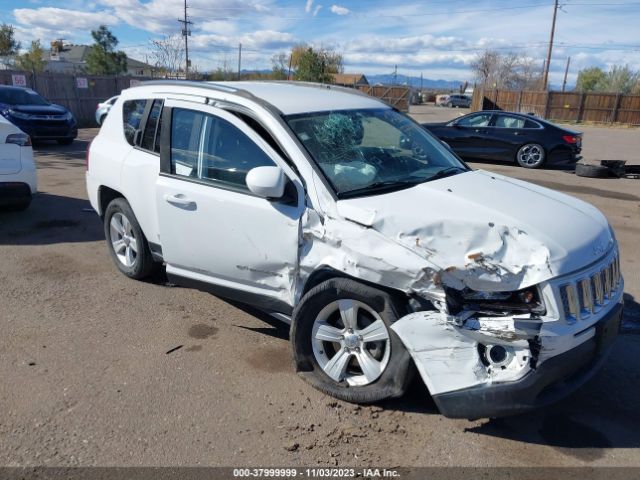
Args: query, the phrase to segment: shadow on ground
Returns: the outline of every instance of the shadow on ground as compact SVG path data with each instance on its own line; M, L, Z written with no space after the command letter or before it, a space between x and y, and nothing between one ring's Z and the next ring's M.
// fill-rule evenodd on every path
M38 193L27 210L20 212L12 212L0 209L0 245L43 245L63 243L88 242L105 239L101 221L87 200L45 193Z

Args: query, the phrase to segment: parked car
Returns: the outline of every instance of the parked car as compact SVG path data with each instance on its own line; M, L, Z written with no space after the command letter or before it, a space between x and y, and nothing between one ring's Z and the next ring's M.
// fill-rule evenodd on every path
M463 159L482 159L515 163L526 168L539 168L545 165L574 165L581 157L582 133L561 127L531 115L500 111L480 111L463 116L447 123L426 123L422 126L445 142Z
M72 143L77 136L77 123L71 112L63 106L52 104L33 90L27 88L8 86L0 86L0 114L30 136L33 141L42 140L56 140L61 144L67 145Z
M24 210L30 205L32 197L37 192L37 177L30 137L6 119L0 115L0 207L16 210Z
M607 219L590 204L558 192L492 173L470 169L438 140L405 115L371 97L338 87L264 82L193 83L158 81L124 90L88 151L86 181L90 203L102 218L110 257L122 274L140 280L165 264L170 281L258 307L289 323L294 362L299 375L319 390L349 402L373 402L403 395L411 379L414 363L443 415L476 419L511 414L551 402L577 387L599 366L617 336L623 291L616 239Z
M462 94L450 94L446 100L442 105L449 108L458 107L466 108L470 108L472 100L469 96Z
M97 104L97 108L95 114L95 118L98 125L102 125L106 116L117 99L119 97L116 95L103 102Z

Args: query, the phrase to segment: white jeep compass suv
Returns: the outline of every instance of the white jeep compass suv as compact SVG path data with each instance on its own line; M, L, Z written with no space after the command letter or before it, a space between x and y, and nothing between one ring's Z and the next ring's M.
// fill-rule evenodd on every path
M416 368L443 414L452 417L474 418L512 414L553 401L583 383L600 364L616 336L620 320L623 288L616 238L605 217L591 205L554 191L466 166L446 146L406 116L375 99L350 90L322 85L270 82L205 83L157 81L123 91L90 148L86 178L90 202L103 219L109 252L120 272L140 280L164 264L170 281L256 306L292 324L290 335L297 372L309 383L328 394L351 402L373 402L403 394Z

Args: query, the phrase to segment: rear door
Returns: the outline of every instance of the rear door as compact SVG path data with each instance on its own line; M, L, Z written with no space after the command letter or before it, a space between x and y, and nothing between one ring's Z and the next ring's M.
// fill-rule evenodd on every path
M491 144L490 151L493 159L503 161L514 161L518 150L521 145L532 142L539 129L525 128L533 123L522 117L513 115L499 113L495 115L488 129L488 138Z
M157 205L163 258L167 264L167 273L178 283L201 287L216 293L267 309L287 313L292 301L292 289L296 276L300 227L299 222L304 210L304 197L301 183L289 166L260 136L235 115L215 107L178 100L167 100L163 113L165 132L162 139L161 172L157 182ZM280 165L289 179L294 198L290 202L270 201L253 195L246 186L245 176L252 167Z

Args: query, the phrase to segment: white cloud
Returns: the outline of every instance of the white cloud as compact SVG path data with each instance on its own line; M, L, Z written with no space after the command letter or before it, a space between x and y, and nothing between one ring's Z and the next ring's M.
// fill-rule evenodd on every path
M318 14L322 7L322 5L317 5L314 10L313 13L314 18Z
M118 23L117 17L106 11L98 12L88 12L62 9L53 7L42 7L35 9L14 9L13 13L18 23L24 26L38 27L45 29L62 29L85 30L94 29L100 25L114 25Z
M350 11L348 8L340 6L334 4L334 5L331 6L330 11L335 14L338 15L342 16L346 15L350 13Z
M308 13L310 12L313 4L314 0L307 0L306 3L305 8L305 12Z

